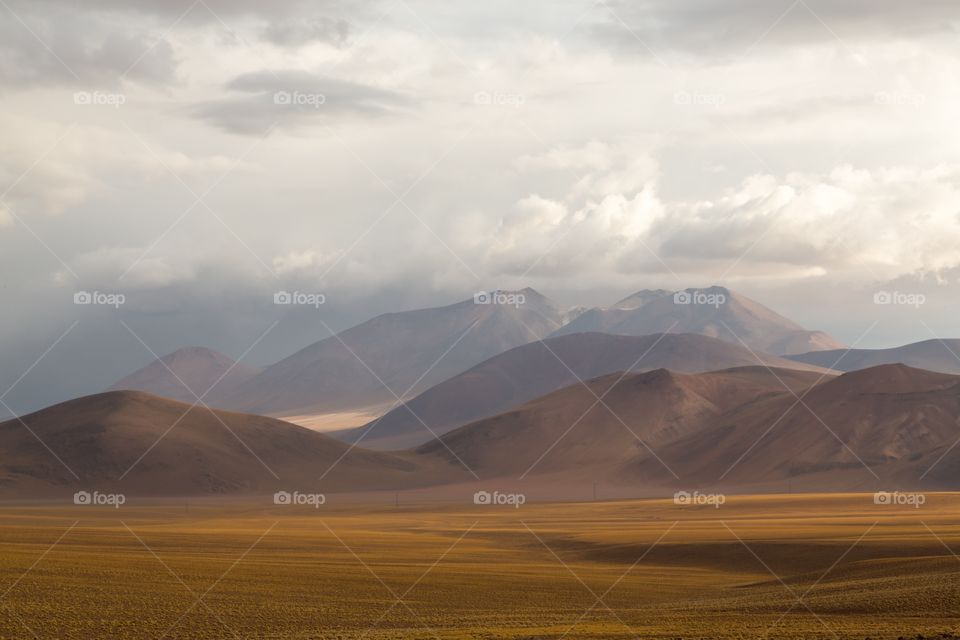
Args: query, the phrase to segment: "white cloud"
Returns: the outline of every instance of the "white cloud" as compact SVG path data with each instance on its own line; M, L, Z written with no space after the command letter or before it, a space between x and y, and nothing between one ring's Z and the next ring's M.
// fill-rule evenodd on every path
M599 278L607 274L665 271L716 279L731 266L738 277L795 279L827 274L866 282L917 272L934 272L960 264L960 165L944 165L925 169L898 167L871 170L842 165L827 173L756 174L710 199L664 201L658 194L656 170L625 155L616 163L616 153L578 163L577 155L564 148L523 162L525 166L548 166L564 169L574 165L606 168L588 172L563 199L549 199L534 193L519 200L513 210L503 217L486 257L492 267L507 273L523 273L534 264L532 274L560 278ZM592 142L588 149L611 149ZM590 195L582 205L577 204L584 193ZM646 175L646 182L638 186L640 176Z
M82 284L109 290L121 290L125 291L158 289L193 280L195 276L194 265L181 262L173 263L164 258L151 255L148 247L103 248L81 254L76 257L71 266ZM70 283L74 281L67 271L59 271L54 278L60 283Z

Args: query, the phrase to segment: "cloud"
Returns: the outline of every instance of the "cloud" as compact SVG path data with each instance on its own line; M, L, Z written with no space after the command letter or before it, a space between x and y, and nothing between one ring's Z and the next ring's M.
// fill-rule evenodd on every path
M150 15L162 17L215 23L224 18L241 18L247 16L270 18L310 15L311 11L342 12L349 9L358 10L377 3L378 0L284 0L276 2L264 2L260 0L206 0L200 4L192 0L167 0L160 2L153 0L86 0L82 4L89 11ZM77 6L76 0L9 0L14 7L22 7L30 3L48 8Z
M924 169L901 167L869 170L840 165L828 173L757 174L709 199L665 201L658 193L658 173L652 162L590 143L582 160L566 146L523 161L523 166L592 167L563 197L525 196L502 218L484 257L489 268L501 273L563 278L575 276L588 280L612 274L668 273L722 276L727 269L737 264L737 273L786 281L827 274L869 281L910 273L938 272L960 263L960 165L942 165ZM603 147L609 152L606 161L598 151Z
M412 101L399 93L358 83L299 70L264 71L241 74L225 85L228 91L244 95L240 97L221 99L201 103L191 108L194 116L228 132L249 135L262 135L273 125L295 128L319 121L330 121L335 118L350 117L370 118L392 114L412 105Z
M340 48L345 46L353 30L351 23L342 18L326 17L298 20L288 20L269 24L263 31L263 39L279 46L296 47L316 43L324 43Z
M77 255L71 267L85 286L107 290L119 289L126 291L147 290L164 288L179 283L192 281L195 277L194 265L181 261L172 263L164 258L151 255L146 247L125 248L114 247L99 249ZM62 283L73 283L72 275L65 271L60 271L55 276L55 281Z
M37 213L58 214L79 203L102 188L91 166L90 159L71 138L74 130L27 118L9 117L0 119L0 184L4 185L4 202L19 216Z
M931 34L956 35L956 23L960 18L960 5L950 0L933 0L919 4L904 3L899 0L805 0L792 5L761 0L698 0L691 2L675 2L671 0L606 0L597 7L603 19L589 30L597 43L646 56L673 53L707 56L745 54L752 50L815 44L830 42L842 47L852 46L860 41L915 38Z
M175 81L177 64L171 43L137 24L115 24L73 6L58 6L42 12L37 5L14 6L15 13L0 21L0 87L20 89L39 86L69 86L79 88L115 88L125 79L152 85L166 86Z

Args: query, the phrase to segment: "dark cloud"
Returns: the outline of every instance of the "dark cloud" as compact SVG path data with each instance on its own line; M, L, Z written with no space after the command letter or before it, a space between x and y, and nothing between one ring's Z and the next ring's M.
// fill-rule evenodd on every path
M85 0L81 3L74 0L19 0L10 3L13 7L29 5L55 7L77 7L81 5L88 11L109 11L150 15L175 18L183 16L184 20L213 22L219 19L238 16L254 16L268 18L309 15L321 12L357 11L376 3L376 0L275 0L268 2L260 0Z
M67 9L55 8L48 12L36 12L36 7L16 12L0 7L0 86L12 87L51 86L61 85L96 88L116 87L125 79L156 85L167 85L175 80L177 63L171 45L159 36L132 26L119 26Z
M298 70L256 71L240 75L225 85L228 90L241 96L210 101L194 106L191 110L195 116L223 130L243 135L262 135L273 125L295 127L318 121L350 116L375 117L394 113L413 104L410 99L396 92Z

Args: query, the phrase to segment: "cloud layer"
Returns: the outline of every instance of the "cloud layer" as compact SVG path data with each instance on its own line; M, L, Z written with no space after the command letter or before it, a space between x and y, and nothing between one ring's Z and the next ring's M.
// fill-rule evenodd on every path
M641 287L729 284L809 323L811 307L822 311L813 324L853 342L870 312L857 306L879 285L923 289L932 303L916 313L885 317L877 340L887 344L929 337L926 327L951 332L960 259L960 140L954 122L960 102L960 58L955 39L960 7L944 0L908 5L890 0L805 0L784 6L753 0L690 3L563 0L547 3L495 2L442 7L425 1L383 2L123 1L9 0L0 14L0 280L10 311L0 322L11 384L75 319L81 323L50 355L58 373L40 367L18 387L24 407L100 388L142 361L142 344L117 340L118 318L142 328L158 351L200 342L239 355L277 318L284 329L262 343L254 357L269 362L326 333L314 319L280 316L270 302L276 289L325 292L325 322L340 329L381 311L452 302L482 288L534 286L571 304L611 302ZM82 289L126 292L131 303L119 314L73 307L71 294Z

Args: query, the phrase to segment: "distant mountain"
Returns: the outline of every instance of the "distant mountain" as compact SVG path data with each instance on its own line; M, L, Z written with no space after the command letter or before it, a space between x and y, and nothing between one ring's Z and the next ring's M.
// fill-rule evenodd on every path
M471 299L444 307L385 314L316 343L265 369L218 400L219 404L234 409L267 414L358 409L396 401L394 394L412 396L501 352L547 335L561 326L563 313L553 302L532 289L512 292L501 291L481 294Z
M322 434L271 418L203 409L140 392L123 391L103 393L66 402L0 425L0 448L5 454L0 473L0 493L7 495L67 495L80 490L163 496L267 492L278 490L329 491L357 490L373 487L406 486L435 481L457 471L442 465L435 468L448 475L437 475L427 467L399 457L353 448ZM320 482L319 477L332 466L330 474Z
M468 424L416 449L419 455L442 460L453 459L452 451L484 479L512 479L527 475L530 481L553 484L599 481L622 486L687 488L718 487L726 491L811 490L845 491L954 488L960 475L960 377L894 365L885 365L815 382L820 376L804 372L751 368L687 375L662 370L626 376L605 398L605 405L594 406L595 398L613 385L619 376L611 375L589 381L592 393L578 383L496 416Z
M696 333L739 344L741 340L752 349L775 354L783 354L842 348L842 344L821 331L809 331L757 302L723 287L711 287L704 289L688 289L677 292L662 290L646 290L635 293L609 308L597 308L587 311L556 331L553 335L564 335L581 332L600 332L624 335L646 335L665 332Z
M205 347L185 347L154 361L113 384L109 390L131 390L142 391L188 403L196 402L196 396L202 396L215 385L211 396L249 380L258 372L256 368L236 362L220 352Z
M813 352L787 356L791 360L832 368L842 371L853 371L885 364L901 363L911 367L952 374L960 374L960 339L933 339L888 349L844 349Z
M823 371L817 368L763 353L753 353L741 346L697 334L665 334L646 336L622 336L597 333L577 333L526 344L496 356L461 374L440 383L363 427L330 434L352 442L360 438L365 447L388 450L415 446L433 437L424 423L437 435L467 423L508 410L550 392L587 379L618 371L646 371L657 368L668 368L674 371L691 373L758 364L758 356L763 364L774 367Z

